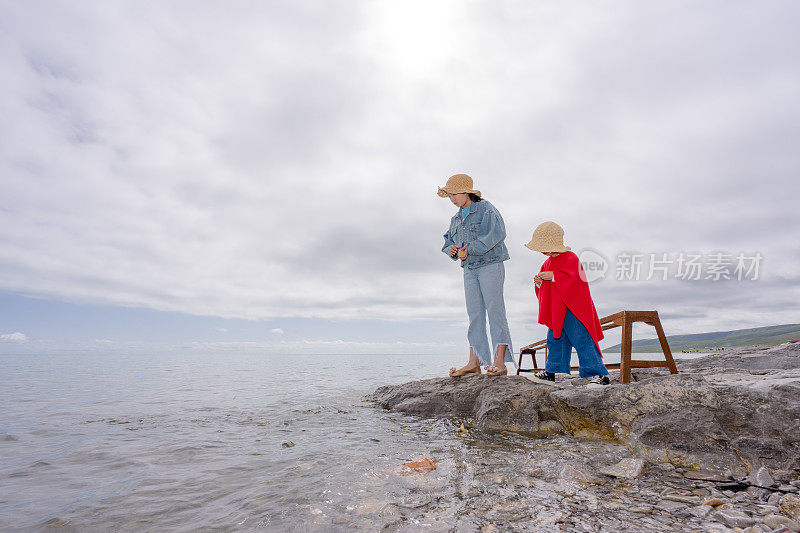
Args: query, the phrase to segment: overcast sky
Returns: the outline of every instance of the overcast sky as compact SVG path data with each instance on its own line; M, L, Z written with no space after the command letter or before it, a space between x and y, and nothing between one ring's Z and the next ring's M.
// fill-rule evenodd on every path
M544 257L523 248L536 224L551 219L565 227L568 246L595 249L610 265L606 278L591 285L600 315L624 309L659 309L668 335L800 322L800 183L800 5L793 0L747 1L422 2L347 2L3 2L0 11L0 353L164 351L466 353L466 317L460 268L441 254L442 236L455 207L434 193L452 173L466 172L506 219L511 260L507 262L506 299L515 348L543 337L531 282ZM676 258L681 253L762 255L758 279L696 280L616 280L618 253L645 253L644 278L650 253Z

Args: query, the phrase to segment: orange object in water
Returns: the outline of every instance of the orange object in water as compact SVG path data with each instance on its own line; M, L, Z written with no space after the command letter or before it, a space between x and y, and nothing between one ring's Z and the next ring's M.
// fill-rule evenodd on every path
M417 472L425 472L435 470L437 466L437 461L431 457L420 456L409 462L404 463L403 466L408 468Z

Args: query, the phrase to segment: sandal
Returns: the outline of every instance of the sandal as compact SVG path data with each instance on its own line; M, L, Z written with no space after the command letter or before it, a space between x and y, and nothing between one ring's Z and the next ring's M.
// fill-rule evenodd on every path
M507 369L505 366L499 371L487 370L487 376L496 376L507 375Z
M477 368L469 370L459 370L451 371L449 375L451 376L449 377L457 377L469 374L481 374L481 370L480 367Z

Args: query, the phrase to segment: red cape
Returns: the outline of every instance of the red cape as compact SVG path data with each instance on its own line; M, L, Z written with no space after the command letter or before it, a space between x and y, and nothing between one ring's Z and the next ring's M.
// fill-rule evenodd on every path
M597 312L591 297L586 277L577 255L570 250L554 257L548 257L543 264L539 272L551 270L554 274L554 281L544 281L541 287L535 287L536 294L539 300L539 313L538 322L553 330L554 338L560 338L567 309L569 309L586 328L601 354L599 342L604 336Z

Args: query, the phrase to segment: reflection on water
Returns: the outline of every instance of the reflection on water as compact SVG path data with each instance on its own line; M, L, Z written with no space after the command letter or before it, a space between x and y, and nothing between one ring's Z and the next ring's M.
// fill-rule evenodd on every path
M546 528L576 520L590 529L603 525L592 517L609 501L648 497L647 476L640 487L607 481L599 485L575 485L564 467L592 472L625 456L629 452L616 444L558 437L538 440L507 433L487 433L472 427L466 434L457 431L462 420L422 420L376 409L361 401L379 385L441 375L454 359L441 356L339 356L287 373L281 356L111 356L0 356L0 402L4 408L0 426L0 530L37 529L48 526L84 529L179 531L201 528L291 530L411 529L448 530L454 526L474 528L496 521ZM438 460L436 471L401 476L395 467L422 454ZM586 504L580 513L565 512L573 500Z

